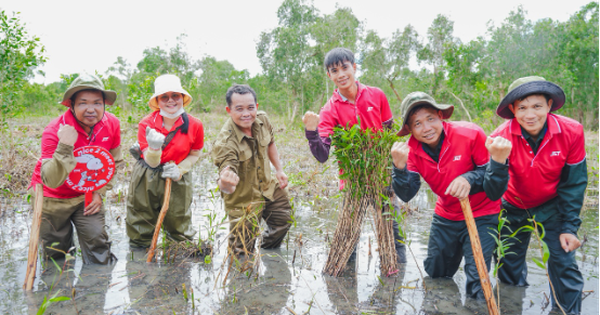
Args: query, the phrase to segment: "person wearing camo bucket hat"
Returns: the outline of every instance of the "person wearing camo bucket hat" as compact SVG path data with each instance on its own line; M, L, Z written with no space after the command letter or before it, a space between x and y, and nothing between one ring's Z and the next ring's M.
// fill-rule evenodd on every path
M431 278L452 277L458 269L463 258L465 259L466 291L470 298L485 299L472 251L471 244L464 216L460 204L461 199L468 198L475 218L485 262L489 270L496 242L489 232L490 228L497 228L500 205L500 198L508 182L507 157L511 149L510 143L504 138L487 139L483 129L471 122L448 122L443 120L450 118L454 109L453 105L438 104L431 96L423 92L414 92L407 95L401 104L403 126L399 133L400 137L411 134L408 142L395 142L391 151L393 162L393 179L392 186L396 194L406 203L415 196L421 185L421 176L438 196L431 226L427 256L424 262L425 270Z
M569 314L581 314L583 278L575 260L575 250L582 245L576 234L581 224L579 213L583 205L587 183L587 172L584 130L580 123L572 119L552 113L565 105L565 95L561 87L538 76L530 76L516 79L509 87L508 94L500 101L496 113L507 120L493 132L491 136L502 136L513 142L513 149L509 156L510 163L508 187L502 198L502 207L507 210L504 214L508 220L502 235L530 224L529 219L535 217L536 221L544 225L545 232L544 239L550 251L548 263L548 273L558 301L550 294L553 307L559 307ZM522 231L515 236L517 240L510 249L516 254L507 256L502 259L503 266L498 271L499 280L505 283L518 286L527 286L527 269L526 256L531 233Z
M130 239L130 244L136 247L149 247L152 239L155 227L165 194L165 182L167 178L172 179L171 194L168 211L163 222L163 227L170 239L176 241L191 240L195 233L191 225L192 214L190 208L193 197L193 180L190 170L199 159L204 143L204 134L203 125L200 120L185 112L184 108L192 102L193 98L182 86L179 78L175 75L168 74L157 77L154 83L154 93L148 103L152 112L141 120L138 127L138 142L129 150L137 160L131 178L127 203L127 234Z
M99 146L109 150L115 161L117 171L123 163L121 147L120 122L114 115L105 111L105 104L112 105L117 95L114 91L106 90L101 80L96 75L82 74L75 78L63 95L61 104L68 107L66 112L48 124L42 133L41 148L41 156L37 163L32 176L29 193L34 196L35 184L42 183L44 195L42 217L40 228L40 238L43 243L44 253L49 257L58 258L74 249L73 226L77 232L83 263L107 264L115 259L110 249L111 245L105 227L105 218L102 199L105 192L113 187L116 176L106 185L93 193L92 201L86 208L84 204L84 194L73 190L65 184L65 180L77 164L73 153L75 149L85 146Z

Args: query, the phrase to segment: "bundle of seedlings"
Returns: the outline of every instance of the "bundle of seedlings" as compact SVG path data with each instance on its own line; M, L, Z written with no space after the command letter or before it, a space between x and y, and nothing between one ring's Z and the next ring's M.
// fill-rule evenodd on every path
M338 223L333 237L327 262L323 273L336 277L343 270L359 239L362 222L367 211L373 215L379 250L380 264L380 269L383 274L388 276L395 273L398 269L392 225L394 218L390 211L392 192L390 188L392 161L390 157L390 151L393 143L399 139L395 132L388 130L383 130L376 132L369 130L364 131L357 125L351 128L335 128L331 143L335 146L334 152L341 170L340 177L344 182L344 199L342 208L338 216Z

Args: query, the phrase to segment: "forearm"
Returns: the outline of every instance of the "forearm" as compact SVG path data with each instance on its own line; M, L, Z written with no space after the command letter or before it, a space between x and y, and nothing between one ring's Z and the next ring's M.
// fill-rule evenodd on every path
M200 150L192 150L188 156L178 164L181 174L182 175L189 172L192 168L195 163L199 160L201 152Z
M305 130L305 135L309 142L309 146L312 154L320 163L324 163L328 160L331 143L330 138L326 138L319 136L318 129L314 131Z
M270 161L273 165L275 168L276 172L280 172L283 171L283 170L277 149L277 148L274 142L273 142L269 144L268 149L268 156Z
M69 174L75 167L77 163L73 154L73 146L64 144L59 142L53 155L52 158L44 160L41 167L41 177L44 185L51 188L56 188L63 184Z
M149 147L143 152L144 161L152 168L155 168L159 166L161 160L162 150L155 150Z
M122 155L122 148L123 147L119 146L115 148L110 150L110 152L113 157L113 158L115 165L115 171L113 176L109 182L104 186L96 191L97 192L102 195L103 195L107 192L105 191L111 190L114 186L117 180L117 174L120 169L124 166L124 161Z
M420 188L421 183L419 174L414 172L408 171L406 167L403 169L399 169L394 166L392 177L392 187L395 193L399 198L405 202L410 201L417 193Z
M583 203L585 195L585 191L587 186L587 167L586 160L583 160L582 162L576 165L566 165L563 170L557 190L558 197L557 199L560 213L562 214L563 222L562 232L577 235L577 232L581 224L581 220L579 216Z
M499 163L492 159L490 159L490 163L486 166L483 182L483 189L489 199L494 201L500 199L505 192L506 192L509 179L509 174L508 169L509 167L508 162L504 164Z
M463 177L468 181L471 187L469 193L471 195L484 191L483 185L486 168L486 166L476 166L475 170L467 172L461 175Z

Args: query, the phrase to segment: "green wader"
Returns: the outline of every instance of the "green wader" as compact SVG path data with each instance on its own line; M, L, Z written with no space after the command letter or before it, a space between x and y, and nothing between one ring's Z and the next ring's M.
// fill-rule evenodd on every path
M142 247L149 247L153 236L157 219L160 212L165 194L165 179L161 177L162 168L149 168L141 159L135 164L132 174L127 202L127 208L126 229L131 245ZM179 181L172 181L171 192L168 211L163 222L163 228L170 239L177 241L192 240L195 233L191 226L191 213L190 206L193 198L192 191L192 173L185 173Z
M65 199L44 197L42 214L40 226L40 238L46 256L53 258L62 258L66 252L74 246L73 233L73 225L76 229L81 250L82 259L84 264L107 264L116 259L110 250L111 245L105 227L105 211L103 206L97 214L86 216L83 215L84 209L84 196ZM32 205L35 205L35 194L31 188L30 192L32 196Z

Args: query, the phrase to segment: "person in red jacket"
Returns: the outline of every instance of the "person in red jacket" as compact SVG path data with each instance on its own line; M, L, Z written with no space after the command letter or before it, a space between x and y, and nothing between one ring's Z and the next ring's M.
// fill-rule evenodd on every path
M322 108L319 115L311 111L306 112L302 119L305 126L305 133L312 154L320 163L324 163L328 160L331 143L331 137L334 127L342 127L349 128L360 123L362 130L371 129L375 131L391 127L393 123L393 118L387 98L381 89L362 84L355 80L356 65L353 52L345 48L334 48L326 54L324 61L328 76L337 88L331 97ZM401 240L395 242L398 262L406 263L405 247L403 243L403 238L400 234L398 223L394 221L393 230L395 240ZM399 211L397 202L393 202L395 211ZM344 188L344 183L340 180L340 189ZM355 250L349 260L355 258Z
M171 192L168 211L163 222L163 227L169 239L176 241L192 240L195 233L192 227L192 216L190 208L193 197L193 183L191 169L199 159L204 140L203 124L200 120L185 112L184 107L191 103L192 97L181 85L180 79L174 75L167 74L157 77L154 83L155 92L148 103L152 113L143 118L138 127L138 143L131 148L132 154L137 160L132 173L127 204L127 234L130 239L130 245L137 247L150 247L155 227L165 194L165 185L167 177L172 180Z
M105 227L105 218L102 199L103 194L113 186L115 177L105 186L93 192L92 202L85 208L84 203L84 194L71 189L65 182L68 176L78 163L73 153L75 149L85 146L99 146L109 150L115 162L116 166L122 164L120 121L113 115L105 111L105 104L112 105L116 99L116 92L104 89L102 81L96 75L82 74L75 79L64 94L61 104L69 108L66 112L49 123L43 131L41 145L41 156L37 163L32 176L30 187L43 183L44 196L42 218L40 226L40 236L45 254L50 257L59 258L74 248L73 233L73 225L77 231L83 263L109 264L115 258L110 249L111 245Z
M452 114L454 106L437 104L432 97L422 92L413 92L406 96L401 105L404 125L398 135L402 136L412 133L408 142L398 142L393 145L391 152L394 166L393 177L393 188L400 199L407 202L415 196L420 187L422 177L438 197L431 226L427 256L424 262L425 269L430 277L452 277L458 269L463 257L465 258L466 290L468 296L479 299L485 298L480 282L463 213L459 201L468 197L471 205L481 243L482 250L486 265L489 270L495 242L489 231L497 228L500 209L500 198L506 187L508 180L508 171L507 158L512 146L507 140L500 137L487 139L483 130L475 124L467 122L445 122Z
M509 86L509 92L498 105L496 113L507 121L497 128L491 135L505 137L513 143L513 149L509 157L509 170L510 178L507 191L503 195L502 204L509 222L502 233L508 235L525 225L530 225L529 219L533 219L544 226L545 234L543 240L549 247L548 273L558 301L550 294L554 308L558 303L569 314L579 314L581 310L583 283L583 278L575 259L575 251L581 244L577 236L577 232L581 224L579 214L583 204L587 182L586 156L583 126L575 120L551 113L563 107L565 100L565 94L559 86L540 77L532 76L518 79ZM500 281L517 286L527 286L527 272L526 255L532 232L521 231L516 235L517 241L513 241L510 251L516 253L502 258L502 266L498 273Z

